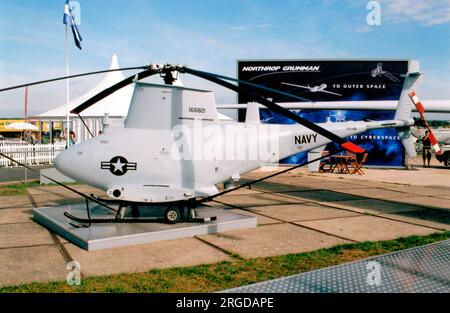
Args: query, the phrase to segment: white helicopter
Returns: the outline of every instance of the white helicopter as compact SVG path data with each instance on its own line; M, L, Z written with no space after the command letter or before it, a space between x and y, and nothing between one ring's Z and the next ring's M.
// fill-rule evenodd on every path
M307 86L283 82L281 82L281 84L307 89L311 92L315 93L316 92L328 93L329 94L340 96L342 97L342 94L337 93L326 90L327 86L325 83L323 83L319 85L311 87L309 85Z
M172 65L149 65L141 72L126 79L99 93L71 111L79 116L82 111L128 84L135 83L134 92L127 117L123 125L112 125L105 117L103 134L71 147L58 155L54 163L58 170L77 181L105 190L110 199L102 199L82 194L66 186L86 198L86 205L91 200L108 208L107 202L120 203L115 219L91 219L87 205L88 219L75 217L66 212L65 216L80 223L147 222L145 218L139 217L139 208L151 206L161 207L166 222L173 223L183 220L195 220L195 206L229 191L219 191L216 185L234 179L265 164L287 157L302 151L321 150L330 142L338 143L341 148L361 156L365 153L364 149L344 139L370 129L396 128L408 154L415 155L414 140L409 128L416 122L411 117L412 105L409 93L420 73L410 73L406 76L394 119L382 121L355 121L315 124L263 97L243 85L265 89L265 87L242 81L237 85L228 82L236 79L196 70L184 66ZM219 120L213 93L209 91L195 89L174 85L175 77L180 73L191 74L221 85L234 91L243 93L255 102L248 104L245 123ZM259 106L256 102L297 122L293 125L260 124ZM142 79L153 75L163 76L166 86L138 82ZM135 212L133 218L125 217L127 207ZM1 153L2 157L11 158Z

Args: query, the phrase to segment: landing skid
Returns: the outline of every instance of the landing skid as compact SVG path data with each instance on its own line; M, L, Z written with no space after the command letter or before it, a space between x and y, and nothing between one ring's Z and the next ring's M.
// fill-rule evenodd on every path
M94 194L90 194L90 198L91 197L101 202L115 204L130 206L136 205L137 206L180 206L178 207L185 206L194 206L196 203L195 199L184 200L180 200L169 202L136 202L117 199L107 198L100 197Z
M74 216L67 212L64 212L64 216L76 222L84 224L99 223L139 223L160 222L164 222L165 220L161 218L106 218L82 218Z
M67 212L64 212L64 216L74 221L82 224L107 223L161 223L168 222L164 219L155 217L143 218L88 218L82 218L74 216ZM187 220L184 220L184 222L192 222L203 223L217 220L217 217L213 216L214 217L196 218L191 218Z
M115 217L107 218L91 218L88 200L86 198L86 204L87 218L83 218L75 216L67 212L63 212L65 217L75 222L82 224L88 224L88 228L92 224L121 223L163 223L174 224L178 222L188 222L203 223L217 220L217 216L199 218L195 216L195 212L192 206L192 202L186 203L187 202L165 203L163 218L160 216L155 216L139 217L140 215L139 207L161 207L161 204L141 204L108 199L103 199L92 195L90 196L102 202L105 202L119 204L119 208L115 210L109 207L107 207L115 213ZM125 217L125 212L129 206L131 210L132 217Z

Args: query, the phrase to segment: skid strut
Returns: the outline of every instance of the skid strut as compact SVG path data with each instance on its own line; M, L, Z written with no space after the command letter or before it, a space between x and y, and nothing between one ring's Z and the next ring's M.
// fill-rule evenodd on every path
M115 201L119 206L118 210L112 210L115 214L115 216L111 218L92 218L91 215L88 200L86 198L86 206L87 218L83 218L75 216L67 212L64 212L64 216L71 220L81 224L88 224L87 228L94 224L119 223L168 223L173 224L176 222L188 222L203 223L217 220L217 216L207 217L195 217L195 211L190 207L176 207L177 212L181 211L180 218L174 221L167 218L157 217L139 217L139 206L135 204L131 204L131 209L132 217L125 217L125 212L128 206L126 203ZM185 217L184 210L188 210ZM108 202L114 202L113 200ZM170 208L169 206L166 211ZM101 199L96 197L94 198Z

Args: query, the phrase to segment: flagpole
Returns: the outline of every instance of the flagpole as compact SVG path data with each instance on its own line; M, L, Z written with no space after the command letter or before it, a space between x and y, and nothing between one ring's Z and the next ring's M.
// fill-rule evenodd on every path
M28 86L26 86L25 89L25 103L24 114L25 122L27 122L28 116Z
M70 111L69 102L70 104L69 89L69 80L70 79L66 78L66 112L67 132L67 139L66 137L67 143L67 148L69 148L70 136L70 116L69 118ZM66 53L65 57L66 65L66 77L70 76L69 75L69 54L68 33L68 24L67 22L65 31L66 35Z

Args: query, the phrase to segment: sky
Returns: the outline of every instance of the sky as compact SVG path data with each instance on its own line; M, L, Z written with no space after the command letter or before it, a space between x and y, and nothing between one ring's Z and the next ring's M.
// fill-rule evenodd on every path
M423 75L417 90L422 99L450 99L450 0L380 0L380 25L369 25L366 16L372 12L366 7L370 1L362 0L191 0L187 1L175 0L79 0L81 22L78 27L82 37L82 50L78 50L70 36L70 73L78 73L109 68L111 53L116 53L121 67L160 63L184 64L193 68L236 77L236 59L353 59L419 59ZM65 0L0 0L0 88L65 75L65 27L62 21ZM65 82L29 87L29 114L41 113L65 103ZM0 93L0 118L24 116L24 89ZM182 80L186 86L215 90L217 103L235 103L236 94L196 78L183 76ZM96 85L102 79L102 75L70 80L71 99L75 98Z

